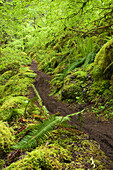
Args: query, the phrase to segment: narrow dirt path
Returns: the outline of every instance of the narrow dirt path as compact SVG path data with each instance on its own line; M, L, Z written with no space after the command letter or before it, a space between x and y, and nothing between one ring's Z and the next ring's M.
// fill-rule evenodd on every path
M85 114L83 117L82 130L83 131L88 134L89 134L89 138L93 139L99 143L101 148L109 158L113 161L113 123L109 122L105 122L97 120L96 118L88 114ZM61 115L65 116L68 114L74 113L74 112L78 111L74 107L68 104L66 104L60 101L57 101L53 96L49 96L50 92L51 94L49 82L52 78L52 77L40 71L37 71L37 65L34 60L30 68L31 69L36 73L37 73L37 76L35 80L34 84L40 95L42 99L43 103L47 108L49 110L50 114L53 114L57 112L60 112ZM78 116L74 116L71 120L71 125L76 125L79 129L79 125ZM34 97L35 95L35 94L31 88L31 92L30 97Z

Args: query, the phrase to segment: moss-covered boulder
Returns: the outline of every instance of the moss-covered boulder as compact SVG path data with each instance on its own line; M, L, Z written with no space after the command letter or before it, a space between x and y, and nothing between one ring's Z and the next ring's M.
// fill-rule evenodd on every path
M15 120L15 119L23 116L25 111L25 108L29 99L27 97L21 96L11 97L13 96L9 96L5 98L4 97L4 102L2 104L0 108L0 119L3 120L8 121Z
M7 71L3 74L0 76L0 84L4 85L10 78L11 77L14 75L12 70L8 70L10 71Z
M61 97L62 100L66 100L65 99L69 101L68 99L73 99L75 101L80 98L84 98L85 93L86 95L87 87L88 82L89 84L88 80L90 77L87 72L81 70L77 70L72 72L65 78L64 83L64 85L62 90ZM86 99L86 96L85 97Z
M4 86L2 93L1 91L2 97L3 98L5 96L11 95L15 96L14 95L18 96L16 95L26 95L28 87L32 84L33 80L34 77L35 79L36 74L32 72L34 71L29 70L28 72L28 68L26 71L24 67L22 71L22 68L20 69L18 74L16 74L9 79Z
M17 61L13 61L11 62L7 63L9 62L3 62L0 66L0 74L2 74L6 72L6 71L13 70L13 74L16 74L18 71L20 67L20 63Z
M4 152L9 149L10 149L11 145L15 144L14 143L15 137L14 136L14 132L12 128L8 126L9 125L5 122L0 121L0 152Z
M78 96L79 97L80 97L82 92L82 90L80 86L80 83L76 81L74 85L74 82L73 84L65 85L63 88L61 95L62 95L61 99L64 100L68 99L72 99L76 100Z
M67 154L70 152L66 150L68 149L61 148L61 147L57 145L58 146L53 145L49 145L48 147L41 146L39 147L35 150L30 153L21 160L20 160L15 163L11 164L8 168L10 170L12 170L16 168L17 170L22 169L20 170L34 169L38 170L45 169L51 170L52 169L62 169L62 165L64 160L69 160L67 161L71 160L71 156Z
M111 40L105 44L100 50L97 54L95 58L94 65L94 67L92 71L93 74L95 79L101 79L105 78L106 79L110 79L113 73L113 40Z
M11 71L7 71L1 75L1 80L0 84L3 84L0 87L0 98L4 98L6 96L10 95L14 96L21 95L26 95L28 91L28 87L32 84L34 77L35 79L36 74L31 70L27 67L21 67L18 69L18 73L15 73L14 75L14 70L12 69ZM12 74L13 72L13 76Z
M112 97L111 93L112 94L111 90L110 89L110 81L108 80L101 80L103 81L99 80L101 81L94 81L92 85L92 86L89 87L87 91L87 96L88 100L94 102L94 103L97 102L95 103L101 102L98 100L102 99L100 100L104 102L103 103L110 99Z
M30 94L29 93L28 87L30 87L33 82L34 78L36 77L36 73L29 69L29 67L24 66L14 63L15 64L14 66L10 64L11 68L10 66L9 68L7 63L5 69L10 69L7 71L4 70L5 72L1 74L0 81L0 120L10 121L15 120L20 117L24 115L26 105L27 105L26 101L30 100L26 97L23 96ZM15 72L15 70L17 67L18 65L18 68Z

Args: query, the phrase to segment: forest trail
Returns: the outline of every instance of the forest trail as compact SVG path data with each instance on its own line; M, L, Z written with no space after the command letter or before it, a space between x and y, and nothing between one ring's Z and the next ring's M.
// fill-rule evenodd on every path
M90 139L92 139L98 142L100 145L101 150L103 150L107 157L108 156L113 162L113 123L112 123L108 121L103 121L99 120L93 116L89 114L86 113L83 117L82 124L82 131L88 134ZM51 93L50 89L50 85L49 82L52 78L51 76L47 74L40 71L37 71L37 62L36 64L33 60L30 69L32 69L36 74L37 72L37 76L35 80L34 84L42 99L43 103L51 114L52 114L59 112L62 116L65 116L69 114L74 113L78 111L80 111L73 107L73 105L66 104L60 101L57 101L54 96L49 96L50 92ZM70 121L71 125L76 125L79 129L79 125L78 116L74 116ZM30 98L32 98L36 96L33 90L34 89L31 89L30 94ZM83 109L82 107L81 110Z

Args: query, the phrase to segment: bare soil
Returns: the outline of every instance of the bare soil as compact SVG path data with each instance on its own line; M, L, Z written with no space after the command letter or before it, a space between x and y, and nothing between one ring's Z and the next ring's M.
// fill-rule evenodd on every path
M98 142L100 145L101 150L103 150L107 157L108 156L113 162L113 122L107 121L103 121L98 119L92 114L87 113L85 114L84 114L82 122L82 130L83 132L88 134L90 139L92 139ZM53 114L59 112L62 116L66 116L68 114L74 113L83 109L83 106L79 107L80 108L73 106L73 104L67 104L61 101L59 101L53 96L49 96L50 92L51 93L50 89L50 85L49 82L52 78L53 77L49 75L40 71L37 71L37 65L35 61L32 61L32 63L30 69L32 69L36 74L37 72L37 76L34 82L34 84L42 99L43 103L51 114ZM78 128L79 130L79 125L78 116L73 116L70 122L71 125L76 125ZM33 89L31 89L30 96L30 98L35 97L35 93L34 93ZM112 170L113 168L110 164L110 169Z

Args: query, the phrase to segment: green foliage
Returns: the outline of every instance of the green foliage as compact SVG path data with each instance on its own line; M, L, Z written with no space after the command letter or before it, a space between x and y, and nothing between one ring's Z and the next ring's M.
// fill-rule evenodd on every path
M9 79L11 76L12 78L13 73L12 70L8 70L10 71L7 71L3 74L1 75L0 80L0 84L2 85L6 83Z
M71 117L75 115L79 115L79 119L80 127L81 129L81 113L85 110L81 110L83 111L75 113L65 116L66 117L58 116L54 116L48 117L50 118L46 120L42 123L36 127L34 127L34 129L19 142L20 143L14 146L11 147L14 149L21 149L25 150L29 148L29 149L32 148L36 147L38 145L38 141L39 141L44 138L48 136L50 130L51 131L52 131L54 126L54 129L57 124L57 126L66 121L70 119L69 117Z
M26 68L21 68L18 70L18 74L15 74L15 72L13 72L14 75L10 77L10 79L6 81L6 82L3 86L3 88L1 92L1 96L2 98L9 95L17 96L18 95L25 95L27 91L27 88L32 84L33 78L34 78L36 74ZM4 81L4 77L2 75L1 79L3 77L2 81ZM15 71L13 68L10 70L14 70ZM17 72L17 69L16 71Z
M105 103L108 99L109 101L111 97L112 99L112 93L110 89L110 81L108 80L102 80L104 81L99 80L101 81L95 81L92 85L87 92L88 97L87 95L89 101L91 101L95 103L95 104L99 104L99 100L103 100Z
M55 126L60 122L61 122L63 118L61 117L53 117L51 118L46 120L31 132L26 136L19 142L19 145L16 145L12 147L15 149L21 149L25 150L27 148L31 148L36 147L38 143L37 142L37 141L42 139L43 138L47 135L49 134L47 133L53 129L51 128Z
M13 74L14 76L17 72L18 74L18 71L20 67L20 63L17 61L13 61L13 60L12 58L11 62L7 61L4 57L1 57L1 63L0 68L0 74L2 74L7 71L9 70L13 70ZM3 59L5 59L5 61L2 60Z

